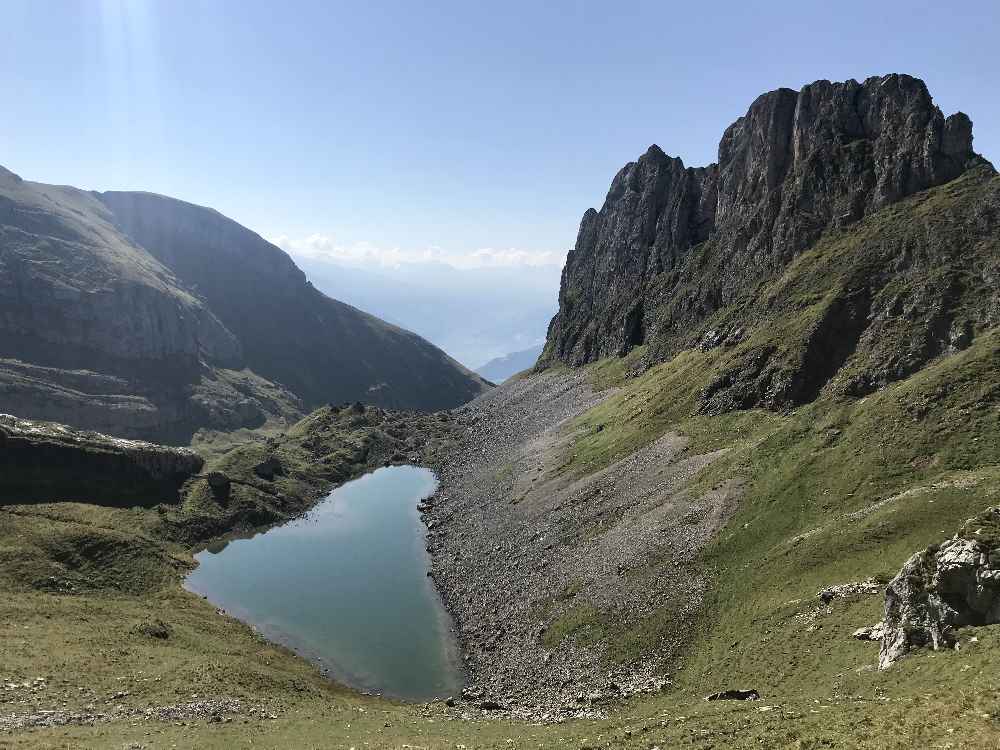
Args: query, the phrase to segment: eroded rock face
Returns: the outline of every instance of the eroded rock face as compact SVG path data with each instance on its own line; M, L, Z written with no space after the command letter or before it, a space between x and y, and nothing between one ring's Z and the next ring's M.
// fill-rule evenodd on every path
M265 416L248 412L244 390L266 394L265 388L240 389L221 368L244 368L242 345L199 297L179 281L174 273L115 227L107 207L87 191L28 182L0 167L0 409L31 419L69 423L79 428L160 441L186 442L199 426L219 429L258 425Z
M1000 508L992 508L970 520L954 538L913 555L886 588L885 619L881 626L880 669L885 669L911 649L928 645L934 649L954 646L956 642L955 630L966 625L1000 624Z
M160 196L135 193L96 194L69 187L33 183L0 167L0 411L128 437L185 444L199 428L226 430L257 427L270 417L294 421L329 398L358 399L391 407L450 408L469 400L488 386L479 378L423 339L319 293L284 252L249 230L211 210Z
M196 289L207 305L239 342L247 368L295 393L311 411L333 398L355 400L390 408L442 409L456 407L481 393L486 387L482 380L422 338L318 292L286 253L250 230L213 210L163 196L131 192L106 192L97 197L112 213L116 225L189 286Z
M0 354L18 354L22 359L55 367L87 367L120 374L144 370L181 372L196 371L202 358L239 366L242 355L239 343L198 298L182 288L169 270L115 229L110 213L94 196L79 189L33 184L0 167Z
M904 75L891 75L858 83L818 81L798 91L780 89L763 95L722 135L718 163L702 168L687 167L655 146L617 173L601 211L589 210L582 219L577 240L564 268L557 315L551 323L545 357L577 365L609 356L619 356L638 345L652 342L660 352L696 344L686 339L714 313L773 277L827 229L846 227L903 198L959 177L973 161L971 120L961 112L946 118L933 103L923 81ZM719 409L739 407L741 401L760 402L768 389L776 391L775 401L808 398L810 383L782 382L779 372L767 382L757 384L747 393L719 403ZM841 310L833 310L827 327L862 327L869 313L870 295L846 296Z
M191 450L111 437L97 433L77 431L60 424L32 421L0 413L0 505L60 501L81 501L127 507L177 502L179 491L184 482L203 467L203 459Z

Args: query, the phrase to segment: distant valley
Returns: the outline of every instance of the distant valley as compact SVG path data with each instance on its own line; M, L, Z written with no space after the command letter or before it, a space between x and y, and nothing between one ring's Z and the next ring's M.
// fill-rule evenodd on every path
M476 369L477 373L489 381L496 383L501 383L513 375L531 368L535 365L544 348L541 344L521 351L515 352L493 359Z
M396 268L362 269L315 258L296 257L296 261L319 290L333 297L416 332L444 350L470 368L475 368L491 359L526 349L544 338L550 321L556 312L560 270L558 266L458 269L443 263L407 263Z

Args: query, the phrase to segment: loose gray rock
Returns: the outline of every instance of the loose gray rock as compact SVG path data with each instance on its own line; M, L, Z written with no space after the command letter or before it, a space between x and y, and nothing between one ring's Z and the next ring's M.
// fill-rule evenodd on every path
M956 646L956 629L968 625L987 625L1000 623L1000 508L994 507L968 521L954 538L913 555L889 584L886 593L884 621L878 667L884 670L912 649L927 646L936 649Z
M830 586L820 591L817 595L824 604L828 604L834 600L840 598L852 598L877 594L881 591L881 584L874 578L869 578L863 581L854 582Z
M166 640L170 638L173 632L173 628L161 619L152 619L141 622L134 627L135 632L160 640Z
M884 634L885 627L883 622L879 622L874 625L860 628L853 633L852 637L858 640L866 641L881 642Z

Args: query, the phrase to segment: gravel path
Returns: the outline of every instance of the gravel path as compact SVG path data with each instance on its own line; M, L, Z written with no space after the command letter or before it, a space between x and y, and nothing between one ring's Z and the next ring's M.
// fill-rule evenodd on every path
M691 455L685 437L671 433L613 465L584 478L568 477L559 469L572 438L569 421L613 393L594 394L583 372L557 371L509 382L454 413L464 431L449 460L435 467L442 482L437 495L423 507L436 582L455 621L469 679L465 700L501 706L515 717L546 720L601 714L605 705L635 693L660 689L669 682L665 673L683 643L683 631L701 602L706 581L692 566L693 556L724 522L741 490L737 479L696 498L685 490L695 474L721 454ZM636 660L615 659L603 645L617 641L653 613L670 609L671 629ZM563 627L583 612L591 626L602 628L601 637L545 639L547 627Z

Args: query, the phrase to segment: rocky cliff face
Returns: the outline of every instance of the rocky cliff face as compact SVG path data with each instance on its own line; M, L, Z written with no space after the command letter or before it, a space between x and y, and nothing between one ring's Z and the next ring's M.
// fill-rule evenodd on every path
M196 428L259 424L265 418L262 409L247 408L256 400L254 394L234 386L226 368L245 366L241 344L198 296L185 287L170 270L116 228L108 209L90 193L70 188L32 183L0 168L0 409L25 417L59 421L129 437L154 437L160 441L185 442ZM297 415L292 394L285 394L291 412Z
M126 375L136 372L197 372L201 358L225 364L237 364L242 357L238 341L197 297L182 288L173 273L117 231L106 208L92 196L76 189L28 183L5 169L0 173L0 355L17 354L39 365L61 367L89 367Z
M288 255L253 232L212 210L151 193L101 193L100 199L111 210L118 226L200 295L238 341L247 367L271 381L279 382L300 396L310 409L331 401L352 400L398 408L440 409L454 407L478 395L485 387L480 378L420 337L328 297L316 290Z
M964 113L944 117L921 81L899 74L857 82L816 82L797 92L783 88L758 97L746 114L727 129L720 142L718 164L693 169L655 147L617 173L601 211L588 210L563 272L559 311L550 326L545 358L577 365L610 356L620 356L639 345L648 344L650 360L663 359L690 345L732 345L749 337L764 318L749 309L796 258L823 237L850 232L857 222L925 189L951 181L973 168L993 172L972 150L972 124ZM831 360L845 360L878 312L871 307L894 273L907 271L922 248L898 246L881 253L884 266L872 269L875 283L857 283L830 302L826 322L818 322L812 338L803 343ZM775 383L764 374L773 363L773 353L762 350L750 357L744 370L718 386L722 394L710 408L789 403L805 399L833 373L802 372L797 383ZM920 355L925 361L949 346L951 324L972 328L981 320L951 320L946 310L937 320L917 322L935 342ZM947 293L930 294L911 302L924 308L941 308ZM970 232L984 222L971 217ZM837 341L848 341L848 351L839 351Z
M359 400L387 405L430 409L459 405L479 392L485 383L424 340L316 292L288 256L255 234L211 210L157 196L127 193L97 195L72 188L31 183L0 167L0 410L31 418L57 421L128 437L185 444L197 428L228 429L259 426L272 417L295 422L306 408L328 401Z
M59 424L26 420L0 413L0 505L72 500L127 507L177 502L179 489L187 479L201 469L203 461L194 451L117 438L93 432L76 431Z

